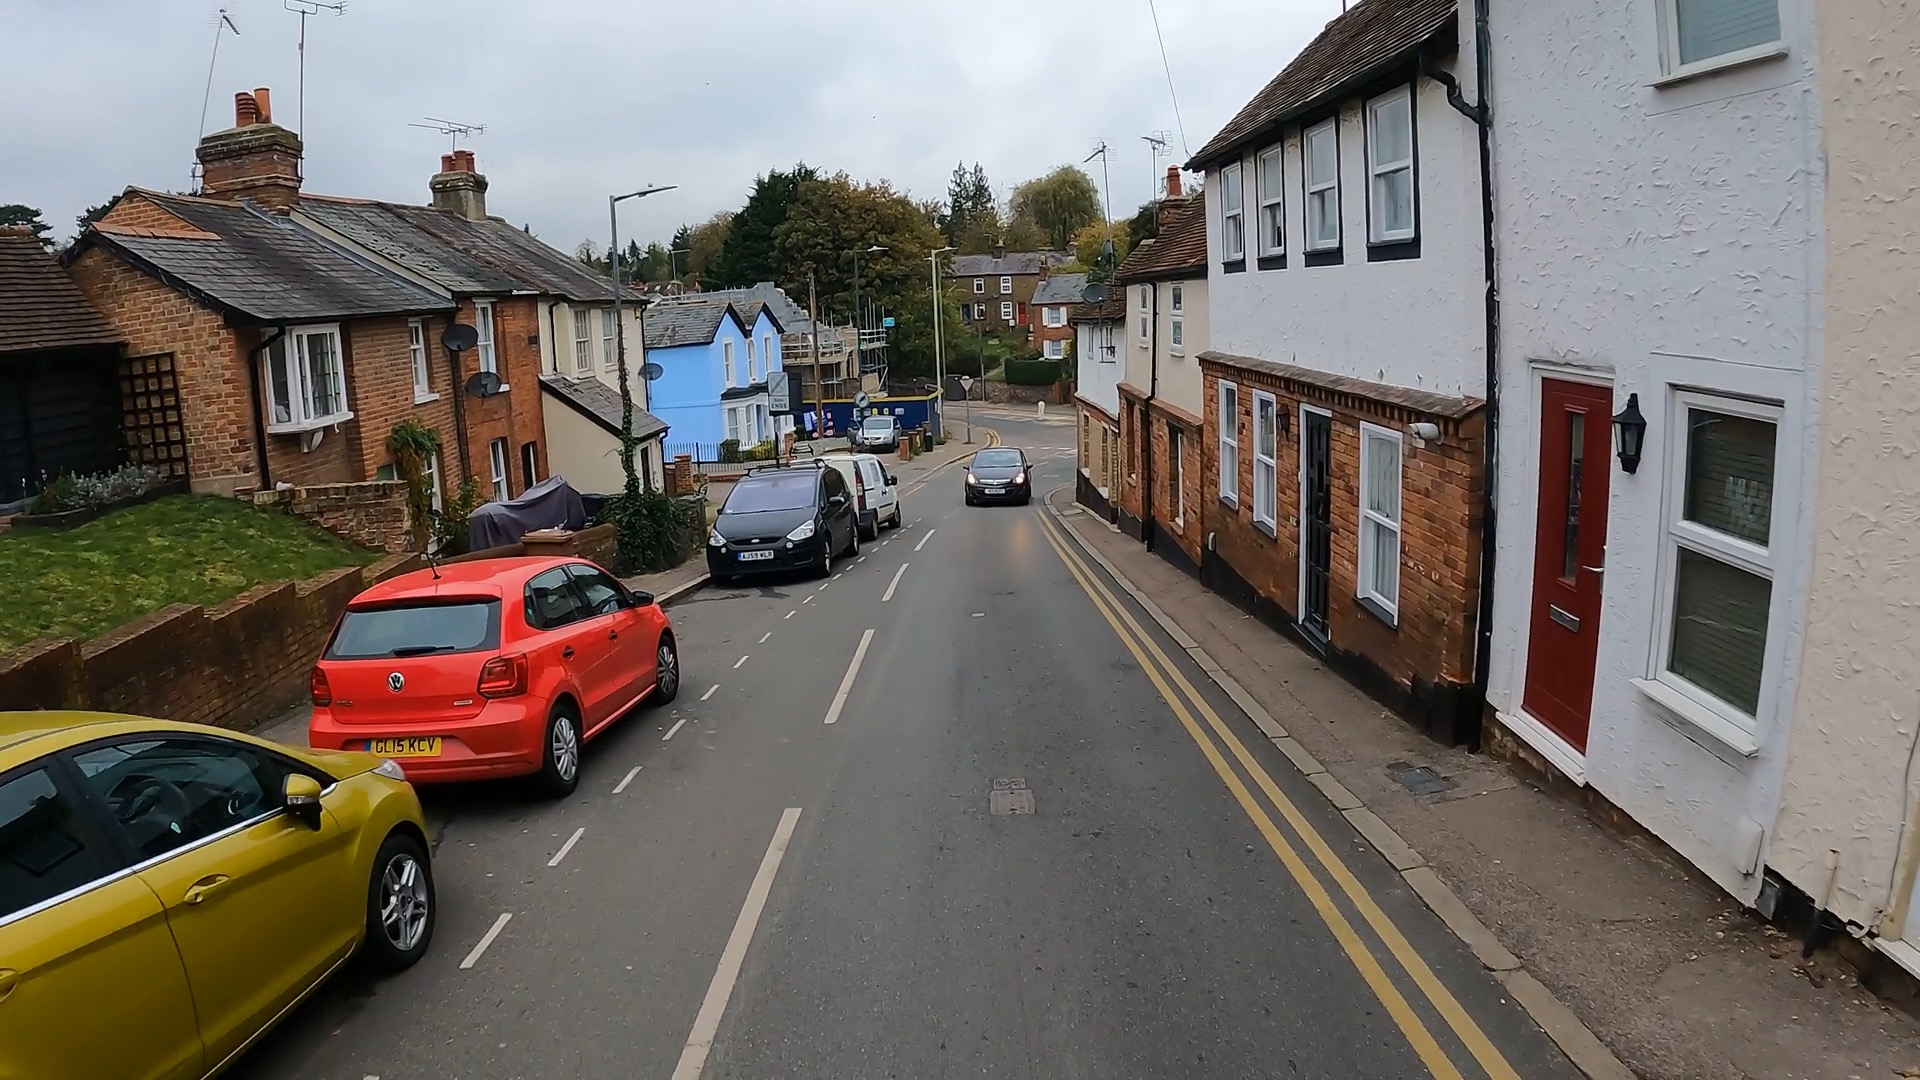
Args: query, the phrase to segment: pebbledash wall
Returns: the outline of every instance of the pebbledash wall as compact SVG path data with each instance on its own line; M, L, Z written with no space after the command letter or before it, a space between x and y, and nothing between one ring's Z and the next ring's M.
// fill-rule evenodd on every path
M1502 306L1499 524L1488 704L1498 714L1489 734L1601 794L1744 903L1755 900L1763 880L1756 863L1779 803L1801 655L1813 517L1807 506L1820 450L1815 421L1821 315L1821 216L1825 179L1813 42L1813 0L1781 0L1785 54L1673 82L1659 78L1659 12L1654 0L1610 4L1509 4L1493 22L1495 184ZM1774 568L1756 749L1749 755L1722 743L1636 686L1654 674L1668 500L1678 498L1666 478L1685 437L1671 396L1682 387L1779 404L1770 541ZM1645 456L1634 476L1612 461L1601 629L1588 745L1583 756L1547 759L1539 735L1518 746L1532 595L1540 447L1539 396L1542 376L1612 385L1616 409L1634 392L1648 421Z
M41 640L0 658L0 700L9 709L74 709L136 714L245 730L304 694L311 668L342 610L362 588L420 566L418 554L393 554L365 567L341 569L306 581L262 584L216 606L171 605L89 641Z

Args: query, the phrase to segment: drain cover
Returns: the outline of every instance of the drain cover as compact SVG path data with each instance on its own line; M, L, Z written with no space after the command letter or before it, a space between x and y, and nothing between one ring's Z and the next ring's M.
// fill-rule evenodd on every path
M989 801L991 814L997 816L1030 815L1034 813L1034 799L1023 778L994 779Z
M1458 787L1457 781L1439 773L1430 766L1415 766L1407 762L1397 761L1388 764L1389 775L1396 782L1417 796L1432 796Z

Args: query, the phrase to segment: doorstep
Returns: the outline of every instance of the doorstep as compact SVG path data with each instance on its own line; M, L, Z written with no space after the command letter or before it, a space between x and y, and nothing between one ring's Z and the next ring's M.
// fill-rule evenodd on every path
M1920 1065L1920 1025L1867 993L1846 965L1824 954L1801 963L1797 944L1682 868L1665 851L1595 823L1583 810L1485 755L1439 746L1356 689L1298 646L1074 503L1069 487L1048 496L1047 503L1081 545L1106 563L1164 626L1262 727L1283 730L1282 749L1303 773L1326 774L1318 785L1341 806L1357 805L1393 839L1381 849L1420 894L1592 1076L1607 1075L1609 1059L1650 1080L1738 1077L1762 1080L1896 1076ZM1593 1067L1575 1045L1582 1030L1597 1038ZM1501 973L1507 955L1522 967Z

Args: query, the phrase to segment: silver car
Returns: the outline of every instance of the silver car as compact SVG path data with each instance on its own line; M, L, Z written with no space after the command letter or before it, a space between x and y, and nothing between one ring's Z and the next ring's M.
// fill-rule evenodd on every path
M852 441L855 446L868 449L897 450L900 439L900 429L897 419L890 415L872 415L863 419L860 425L854 432Z

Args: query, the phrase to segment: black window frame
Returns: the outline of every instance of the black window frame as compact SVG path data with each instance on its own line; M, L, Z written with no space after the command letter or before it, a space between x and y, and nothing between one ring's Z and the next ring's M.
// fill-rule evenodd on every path
M432 655L461 655L473 653L498 651L502 636L502 610L505 606L499 598L490 596L447 596L424 601L402 600L349 608L337 621L321 654L321 659L346 663L400 659L408 657L380 656L343 656L336 654L335 649L341 631L349 615L379 611L411 609L440 606L488 606L494 609L489 614L489 637L474 648L444 652L437 652Z
M1302 216L1303 232L1300 247L1304 266L1312 268L1343 265L1347 236L1344 223L1344 155L1341 143L1341 118L1339 106L1304 118L1299 126L1301 145ZM1332 121L1335 172L1334 195L1334 215L1339 227L1339 243L1333 247L1316 250L1312 248L1313 236L1310 219L1311 207L1311 173L1309 153L1309 135L1311 130Z
M110 830L111 818L103 819L104 808L95 806L77 770L64 757L61 751L35 758L0 773L0 787L45 771L54 785L55 797L66 802L82 834L81 841L96 857L95 874L86 881L10 911L0 911L0 928L31 917L128 875L132 865Z
M554 632L587 620L593 616L587 614L590 608L583 593L576 586L567 566L563 564L543 571L530 577L523 587L523 601L522 608L523 620L530 629L540 633ZM536 610L533 591L535 583L554 574L559 574L578 606L576 616L570 620L549 626L533 617Z
M267 821L287 811L282 799L286 777L296 774L308 776L320 784L324 792L338 782L336 778L269 748L200 732L160 729L101 737L63 749L60 753L77 787L94 808L95 818L126 862L126 867L135 872ZM281 770L277 784L265 786L265 796L272 804L268 810L158 854L141 858L108 807L104 795L96 790L78 766L77 757L91 750L129 742L169 741L246 750Z
M1361 99L1361 119L1363 146L1364 193L1367 225L1366 248L1368 262L1398 261L1420 258L1423 235L1419 119L1419 86L1417 78L1407 78L1370 88ZM1411 238L1381 241L1373 241L1371 107L1372 101L1403 89L1407 92L1410 136L1413 234Z
M602 577L612 586L617 606L607 611L598 611L589 603L586 618L597 618L636 606L633 593L617 577L600 567L589 563L570 563L565 566L570 580L583 603L587 602L588 595L582 578L592 575Z

